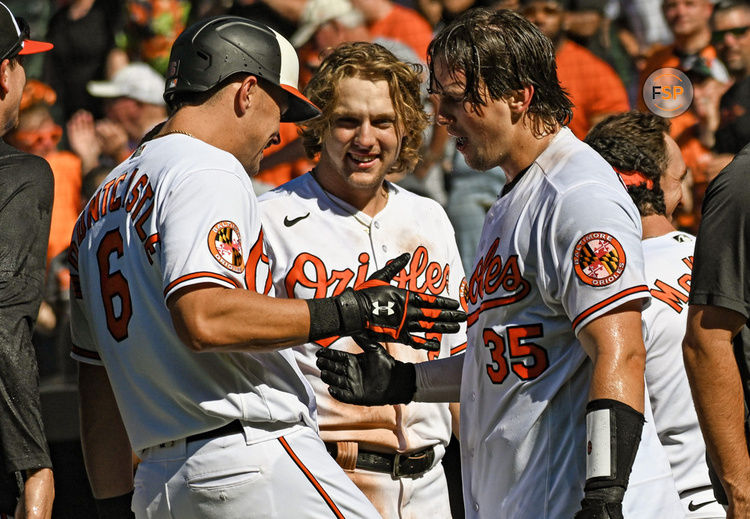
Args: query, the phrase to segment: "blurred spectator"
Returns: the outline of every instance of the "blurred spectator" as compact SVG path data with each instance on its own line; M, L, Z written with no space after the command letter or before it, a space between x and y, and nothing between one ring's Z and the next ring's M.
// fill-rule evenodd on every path
M185 29L190 9L190 2L183 0L127 0L125 4L126 8L126 21L123 31L117 34L117 45L127 53L130 61L147 63L161 74L166 74L171 46L176 37Z
M13 11L15 15L22 18L27 21L30 28L30 33L37 35L42 35L46 34L50 19L57 8L55 3L48 0L14 0L5 2ZM42 70L45 54L36 54L25 57L24 68L27 78L41 79L42 74Z
M164 78L149 66L143 63L133 63L124 67L109 81L95 81L88 84L88 92L96 97L105 99L104 106L106 118L95 123L92 115L86 112L77 112L68 123L68 136L71 147L81 158L84 172L88 172L101 161L101 155L109 165L114 165L122 161L129 155L146 132L158 123L166 119L166 108L162 96L164 89Z
M225 14L241 16L260 22L274 29L288 39L290 38L297 28L297 24L304 6L304 0L300 1L297 7L290 9L274 1L240 0L235 0ZM191 19L197 20L207 15L195 15L191 12ZM207 3L215 5L221 5L217 2L211 1ZM214 10L210 14L220 14Z
M667 23L674 36L674 43L655 52L649 57L641 74L640 86L644 84L649 75L658 69L667 67L676 68L685 71L707 67L711 76L722 82L727 82L729 77L725 67L717 58L716 50L711 44L711 31L709 23L713 7L710 0L663 0L662 9ZM678 116L671 120L672 125L671 134L673 138L681 132L685 126L693 124L689 117L685 122ZM645 110L645 104L640 97L639 107Z
M631 32L621 24L622 18L617 18L619 10L607 8L612 4L607 0L573 0L566 15L565 21L567 36L572 40L581 45L606 62L613 68L624 84L628 93L629 104L635 106L637 102L638 80L638 71L636 63L640 54L640 46Z
M714 151L719 154L737 154L750 140L750 3L739 1L723 1L718 4L713 19L713 35L715 44L721 60L726 64L735 82L722 97L720 104L720 119L714 137ZM707 144L711 144L709 135Z
M118 0L73 0L55 13L50 21L47 35L47 39L55 45L55 52L48 54L45 58L43 80L57 92L61 113L59 120L68 120L74 112L83 108L98 118L102 116L101 103L87 93L86 84L91 80L104 78L108 56L114 45L114 39L122 24L122 3Z
M622 81L608 64L583 47L569 40L564 33L563 26L565 7L562 0L524 0L520 12L555 43L558 79L574 104L572 120L568 126L578 138L583 139L590 128L598 122L613 114L629 111L628 97Z
M352 0L352 4L364 15L368 31L373 38L381 37L405 43L416 53L421 62L426 62L426 52L433 35L432 27L417 11L404 7L389 0Z
M647 55L650 48L659 45L667 45L673 41L673 36L664 18L660 1L650 0L619 0L618 4L627 20L627 24L633 32L636 40L640 45L641 54Z
M49 109L56 103L56 93L47 85L35 80L29 80L24 88L20 109L18 127L6 135L7 142L22 151L42 157L50 164L54 177L54 201L52 210L47 259L48 266L50 260L68 247L74 225L81 208L80 190L81 186L81 160L71 152L58 150L57 146L63 134L62 128L54 122Z

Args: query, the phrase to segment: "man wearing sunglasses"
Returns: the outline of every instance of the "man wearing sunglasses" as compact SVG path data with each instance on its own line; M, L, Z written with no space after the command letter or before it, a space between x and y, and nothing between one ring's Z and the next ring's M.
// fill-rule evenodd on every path
M53 178L49 165L41 158L19 151L0 141L0 255L3 259L0 275L0 411L0 517L8 514L26 518L50 518L54 494L54 484L49 453L42 423L38 387L38 374L31 334L41 299L46 264L45 260L53 195ZM26 78L21 61L24 55L43 52L52 48L51 44L29 40L28 25L21 19L15 18L6 6L0 2L0 135L4 135L18 124L19 107Z
M726 65L735 83L721 98L719 124L714 137L714 152L736 155L750 140L750 68L750 2L739 0L723 1L717 4L712 20L712 33L713 41L720 58Z

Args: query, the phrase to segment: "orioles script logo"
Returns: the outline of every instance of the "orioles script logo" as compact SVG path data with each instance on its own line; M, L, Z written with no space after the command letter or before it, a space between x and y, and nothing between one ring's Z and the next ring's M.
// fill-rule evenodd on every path
M363 283L370 273L369 269L370 255L363 251L358 258L359 265L355 272L349 268L340 270L328 269L323 260L310 253L303 253L297 256L285 279L285 286L287 295L297 297L302 295L297 293L299 287L315 290L312 297L319 298L338 295L344 291L348 286L357 286ZM419 246L413 253L410 263L393 278L399 288L439 295L444 291L448 283L450 268L448 264L442 266L436 262L430 262L428 252L425 247Z
M321 258L309 253L303 253L297 256L285 279L285 289L289 297L309 297L320 298L338 295L350 286L357 286L364 282L371 273L369 270L370 254L363 252L358 255L358 266L355 271L349 268L340 270L329 269ZM399 288L439 295L445 290L449 282L450 267L447 263L443 265L429 260L429 253L425 247L419 246L413 253L410 263L392 279ZM327 347L340 338L338 336L314 341L321 346ZM440 340L442 334L428 333L425 337ZM430 352L430 359L437 357L438 352ZM309 294L307 290L312 290L314 294ZM384 306L381 311L387 311Z
M480 307L468 315L467 326L475 322L482 311L494 307L507 305L521 300L530 292L530 283L523 278L518 263L518 255L510 256L504 263L497 251L499 244L499 238L496 238L483 258L478 261L474 271L468 283L467 296L469 303L473 305L481 301ZM493 296L499 289L503 289L498 298Z

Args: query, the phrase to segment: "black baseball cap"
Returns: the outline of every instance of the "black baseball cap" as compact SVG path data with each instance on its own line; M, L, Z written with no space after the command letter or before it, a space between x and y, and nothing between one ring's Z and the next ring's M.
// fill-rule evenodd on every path
M54 47L51 43L36 41L28 39L29 35L29 27L26 21L22 18L14 17L9 8L0 1L0 61L14 57L18 55L28 55L48 51Z
M235 73L244 72L262 78L287 93L289 106L281 121L288 122L299 122L318 116L321 111L298 90L299 63L295 49L284 37L269 27L242 17L232 16L218 16L197 22L179 35L172 47L163 99L169 104L174 95L184 92L205 92Z

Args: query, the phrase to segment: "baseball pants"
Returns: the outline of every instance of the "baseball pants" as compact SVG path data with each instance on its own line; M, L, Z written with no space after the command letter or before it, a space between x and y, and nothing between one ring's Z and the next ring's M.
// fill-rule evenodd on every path
M318 518L376 518L380 516L372 505L331 457L316 432L306 426L295 426L280 437L249 444L241 432L208 440L186 442L182 440L141 451L142 460L136 472L132 509L138 519L179 519Z
M393 478L391 474L360 469L344 471L375 506L384 519L452 519L447 485L442 463L441 463L443 447L439 444L436 448L436 459L432 468L425 473L415 478L407 477Z

